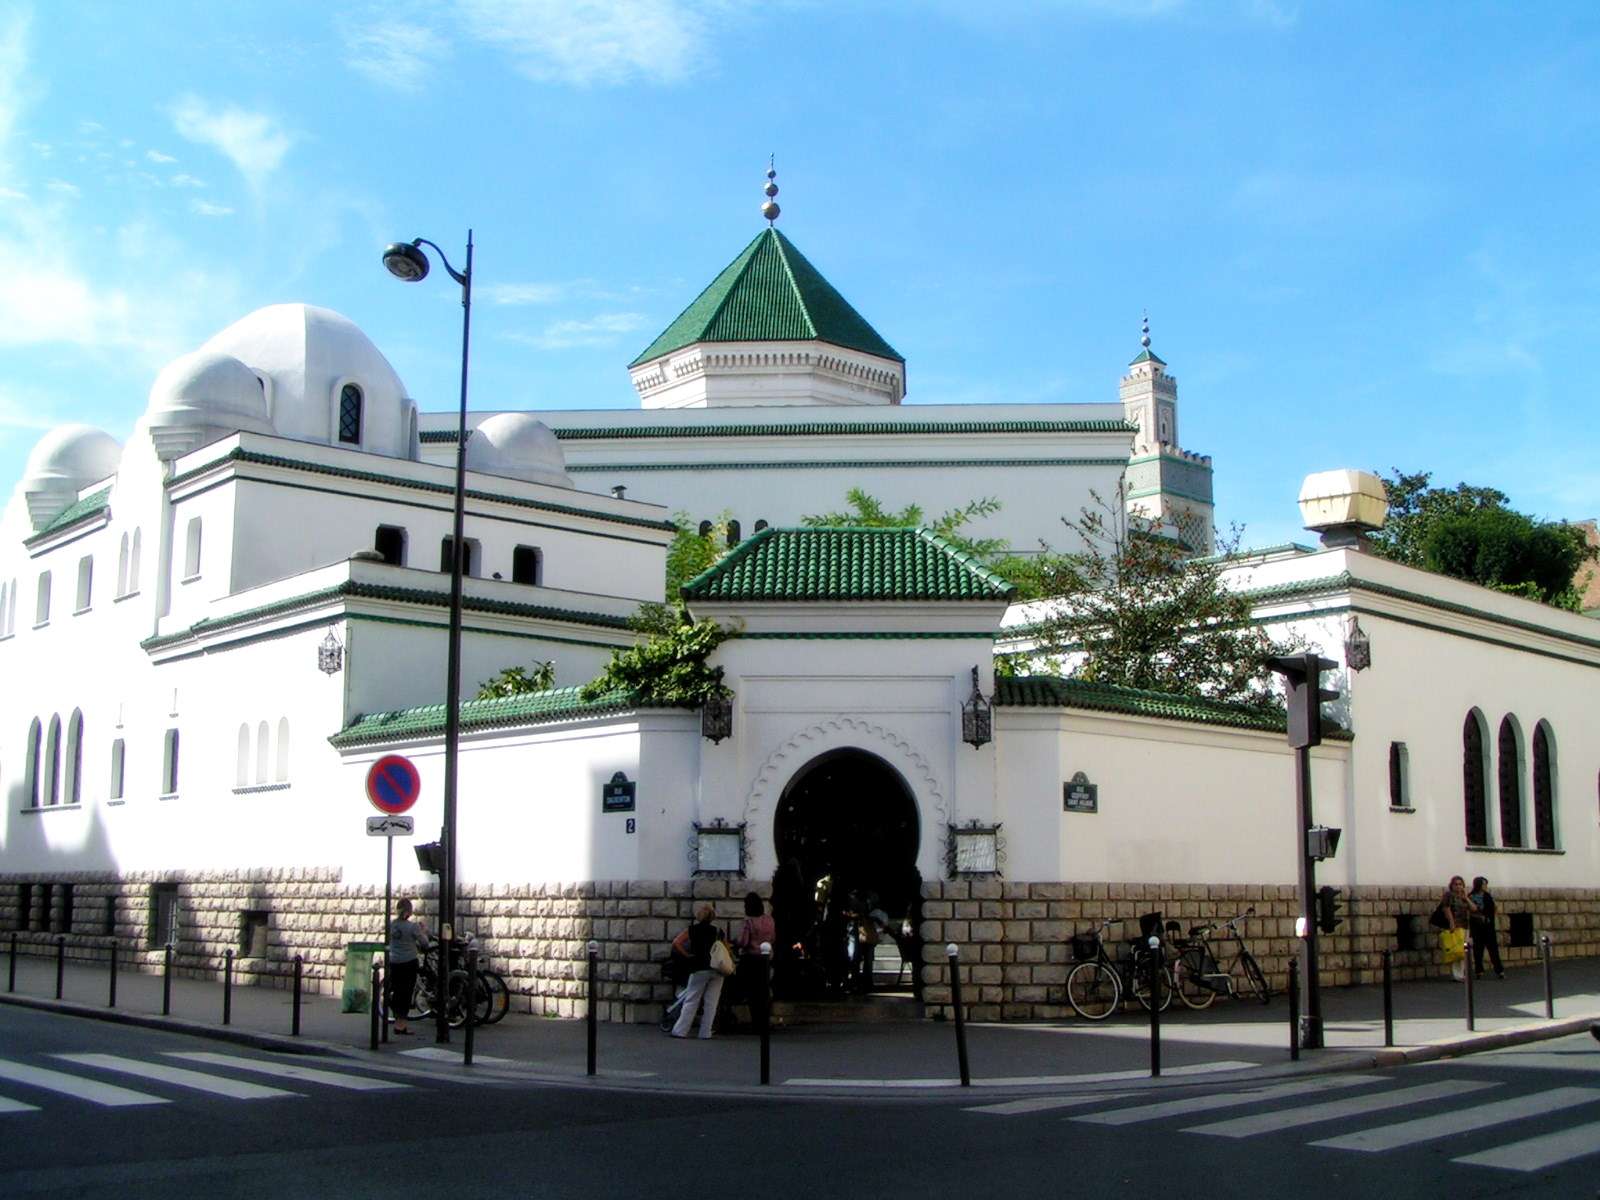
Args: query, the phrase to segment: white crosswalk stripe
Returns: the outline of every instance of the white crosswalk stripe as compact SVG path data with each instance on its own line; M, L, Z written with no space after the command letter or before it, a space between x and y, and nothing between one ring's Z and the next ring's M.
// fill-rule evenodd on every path
M1073 1097L1043 1097L1010 1101L978 1106L967 1107L964 1111L985 1113L993 1115L1011 1116L1058 1109L1101 1104L1125 1097L1125 1092L1113 1095L1089 1095Z
M0 1060L0 1078L83 1100L103 1107L122 1107L168 1103L164 1098L98 1081L17 1062Z
M1353 1097L1311 1105L1235 1118L1211 1124L1187 1128L1185 1132L1232 1138L1244 1138L1347 1117L1352 1117L1428 1101L1462 1096L1499 1085L1490 1082L1469 1080L1450 1080L1436 1083Z
M1357 1075L1330 1075L1305 1079L1245 1092L1211 1094L1074 1117L1073 1121L1111 1126L1119 1126L1234 1107L1240 1107L1248 1104L1322 1092L1377 1082L1381 1077Z
M285 1090L166 1065L146 1062L111 1054L81 1053L77 1054L59 1054L52 1056L67 1062L145 1078L183 1088L239 1100L267 1099L298 1095Z
M1455 1158L1450 1161L1468 1165L1493 1167L1522 1172L1537 1171L1600 1152L1600 1121L1511 1143L1491 1149Z
M319 1084L348 1090L367 1091L403 1089L411 1086L401 1082L331 1071L294 1064L204 1051L171 1051L166 1056L214 1066L233 1068L288 1079Z
M38 1107L0 1096L0 1113L11 1113L31 1111L39 1111Z
M1461 1109L1378 1128L1343 1135L1311 1143L1322 1147L1369 1152L1380 1152L1494 1126L1528 1117L1548 1114L1600 1100L1600 1089L1566 1087Z

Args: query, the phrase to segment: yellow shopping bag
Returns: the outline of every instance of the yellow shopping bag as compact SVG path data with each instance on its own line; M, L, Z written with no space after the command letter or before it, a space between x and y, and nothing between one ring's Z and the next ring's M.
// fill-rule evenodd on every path
M1465 956L1466 929L1459 928L1447 929L1440 933L1440 945L1443 955L1443 961L1448 964L1462 960Z

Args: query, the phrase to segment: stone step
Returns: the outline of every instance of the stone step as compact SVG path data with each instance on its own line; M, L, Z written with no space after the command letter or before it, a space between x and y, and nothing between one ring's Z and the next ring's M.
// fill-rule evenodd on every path
M922 1006L910 995L891 994L809 1001L777 1001L772 1008L775 1020L787 1025L862 1023L877 1023L922 1020Z

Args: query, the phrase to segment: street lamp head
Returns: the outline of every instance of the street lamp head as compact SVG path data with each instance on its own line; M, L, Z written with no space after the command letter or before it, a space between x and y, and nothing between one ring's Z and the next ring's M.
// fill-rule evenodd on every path
M388 246L382 256L383 263L392 275L405 282L415 282L424 279L429 271L429 261L426 255L417 245L410 243L395 243Z

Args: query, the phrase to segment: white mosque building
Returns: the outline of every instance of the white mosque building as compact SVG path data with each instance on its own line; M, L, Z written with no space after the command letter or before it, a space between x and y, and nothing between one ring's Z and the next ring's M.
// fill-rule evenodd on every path
M735 915L746 889L770 893L775 875L847 878L906 921L920 999L933 1011L949 1000L939 946L961 944L980 1017L1063 1016L1071 933L1156 908L1180 920L1256 907L1249 933L1275 972L1292 954L1298 824L1283 724L1254 710L1049 677L995 680L995 650L1024 647L1029 617L1004 581L925 530L797 529L799 516L837 506L848 485L931 512L991 495L1003 504L987 529L1020 547L1061 540L1061 519L1124 482L1131 505L1174 526L1211 525L1211 461L1179 448L1176 382L1146 340L1113 401L1067 405L907 406L906 364L776 228L766 228L630 366L639 409L473 415L467 444L463 680L471 686L510 665L553 661L555 690L462 705L458 855L462 926L477 931L527 1009L571 1016L588 1002L579 965L589 938L602 944L601 1012L610 1020L652 1019L665 987L657 961L699 897ZM0 527L0 924L37 949L65 934L74 956L174 946L183 969L216 970L231 947L246 975L281 979L296 953L331 987L348 940L372 937L382 922L383 845L365 834L367 768L382 754L405 754L421 772L418 832L440 827L454 418L421 412L378 348L338 313L293 303L253 312L161 371L127 443L78 425L40 439ZM1600 630L1591 620L1342 549L1290 547L1240 560L1233 573L1263 621L1298 629L1342 664L1357 625L1371 657L1341 674L1349 734L1316 748L1312 760L1318 819L1345 832L1321 880L1345 889L1349 918L1323 949L1330 983L1369 975L1387 947L1412 974L1436 969L1415 924L1450 874L1492 876L1519 957L1545 932L1563 955L1600 951L1600 749L1591 702ZM732 693L731 728L703 737L702 713L577 693L635 633L627 622L642 602L660 600L675 511L708 521L726 509L738 523L736 549L684 591L691 609L736 631L715 653ZM399 854L398 887L432 904L433 880Z

